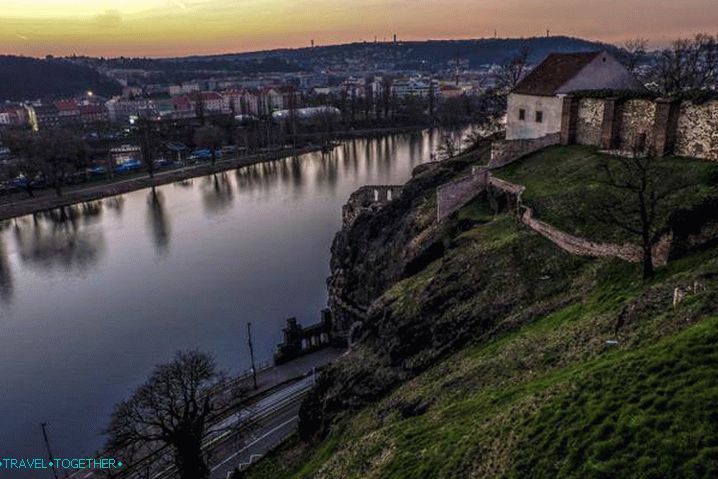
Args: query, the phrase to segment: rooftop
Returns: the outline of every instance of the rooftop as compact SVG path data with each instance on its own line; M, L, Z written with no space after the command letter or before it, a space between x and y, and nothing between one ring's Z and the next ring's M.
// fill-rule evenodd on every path
M579 73L583 68L594 60L594 59L603 52L597 51L592 52L564 53L554 53L549 55L514 88L513 92L520 94L542 96L553 96L561 86L565 84Z

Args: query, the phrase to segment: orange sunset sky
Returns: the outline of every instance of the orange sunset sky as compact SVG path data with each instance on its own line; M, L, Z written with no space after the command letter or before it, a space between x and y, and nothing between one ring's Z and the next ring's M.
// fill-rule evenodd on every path
M649 39L654 46L664 46L670 39L699 32L718 33L718 0L436 0L71 0L0 0L0 54L18 54L38 56L78 54L116 56L172 56L249 51L272 48L308 46L312 38L319 44L340 43L388 38L394 33L404 40L492 37L495 29L500 37L545 35L546 28L556 35L570 35L616 43L640 36Z

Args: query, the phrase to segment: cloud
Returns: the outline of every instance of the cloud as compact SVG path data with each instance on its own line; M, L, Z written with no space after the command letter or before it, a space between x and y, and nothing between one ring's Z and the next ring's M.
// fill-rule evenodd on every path
M121 13L117 10L108 10L103 13L96 15L94 19L96 25L101 28L114 28L120 26L122 22L122 17Z
M187 5L183 2L179 0L170 0L173 4L179 7L184 10L187 10Z

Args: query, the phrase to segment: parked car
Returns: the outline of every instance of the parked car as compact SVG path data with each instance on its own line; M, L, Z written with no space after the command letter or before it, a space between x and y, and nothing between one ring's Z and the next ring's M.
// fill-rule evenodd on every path
M114 170L117 173L124 173L138 170L143 166L139 160L129 160L115 167Z

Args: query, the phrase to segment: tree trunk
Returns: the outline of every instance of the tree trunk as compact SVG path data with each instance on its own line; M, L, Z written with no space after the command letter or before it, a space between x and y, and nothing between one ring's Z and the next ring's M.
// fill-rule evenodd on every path
M652 246L649 241L644 240L643 249L643 279L645 280L649 279L653 277L655 273L653 265L652 250Z
M181 479L208 479L211 475L201 450L201 440L192 437L188 437L179 440L175 445L175 464L179 472Z

